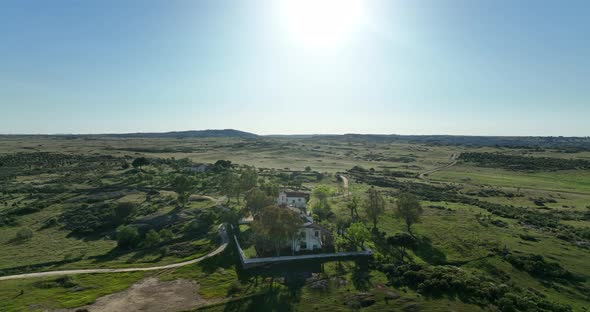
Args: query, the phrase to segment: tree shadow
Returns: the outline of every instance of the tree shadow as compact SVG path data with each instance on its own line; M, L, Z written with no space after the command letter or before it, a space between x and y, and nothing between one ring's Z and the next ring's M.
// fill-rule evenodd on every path
M432 241L427 237L421 237L416 239L416 244L413 250L415 254L423 260L432 265L438 265L447 264L447 260L446 255L444 252L437 248L432 245Z
M287 289L276 287L269 287L269 289L262 293L258 294L235 301L230 302L225 305L224 311L229 312L250 312L283 311L285 312L296 311L296 304L301 300L301 291L295 292Z
M351 279L353 284L356 289L364 291L368 290L371 286L370 279L371 277L369 268L368 261L364 260L355 260L355 265L352 270L352 275Z

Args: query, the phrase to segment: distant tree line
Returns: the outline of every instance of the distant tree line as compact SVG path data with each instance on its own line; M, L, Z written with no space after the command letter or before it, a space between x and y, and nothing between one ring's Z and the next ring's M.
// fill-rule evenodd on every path
M513 170L543 170L548 171L565 170L586 169L590 168L590 161L579 159L567 159L544 157L536 157L512 155L508 155L499 153L475 152L469 152L467 153L463 153L458 157L461 161L474 163L478 166L484 167L499 168Z

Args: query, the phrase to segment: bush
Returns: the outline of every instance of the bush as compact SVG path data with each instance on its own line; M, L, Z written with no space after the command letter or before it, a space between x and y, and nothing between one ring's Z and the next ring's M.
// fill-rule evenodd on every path
M137 228L132 226L120 226L117 231L117 246L120 248L126 248L128 249L136 247L139 242L139 234Z
M115 224L122 224L128 222L133 215L137 210L137 204L136 204L132 202L125 202L121 203L118 203L114 208L113 216Z
M123 203L99 203L66 210L61 216L60 220L64 225L65 228L70 230L75 233L82 234L94 233L102 230L109 229L128 222L137 209L137 205L129 202Z
M162 229L161 231L160 229L159 235L162 241L164 242L172 240L174 238L174 234L168 229Z
M504 259L510 263L515 267L528 273L536 277L547 279L557 279L570 280L574 278L573 274L564 268L558 263L554 263L546 262L543 256L534 254L522 255L518 255L511 253L504 256Z
M158 245L161 241L161 238L159 234L154 230L152 229L147 232L143 241L143 245L148 248Z
M408 286L425 295L432 296L454 295L466 302L482 305L489 304L494 304L502 311L544 311L565 312L572 311L570 306L555 303L548 301L533 291L519 288L513 285L498 284L493 280L483 275L452 266L428 266L412 264L396 266L392 265L384 265L379 268L387 274L392 284L398 286Z
M33 236L33 232L31 229L27 228L21 228L16 234L16 239L20 241L23 241L31 239Z

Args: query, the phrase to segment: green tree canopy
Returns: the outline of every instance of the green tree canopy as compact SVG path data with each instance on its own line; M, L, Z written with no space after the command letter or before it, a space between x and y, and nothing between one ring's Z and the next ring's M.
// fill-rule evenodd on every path
M353 246L359 247L364 250L364 243L370 239L371 235L370 233L364 224L360 222L355 222L350 225L350 227L345 230L345 236L349 239Z
M246 204L245 209L253 215L258 214L263 208L273 204L274 200L263 191L257 188L254 188L247 192L245 198Z
M123 203L118 203L114 208L114 216L115 222L117 225L127 223L135 213L137 210L137 204L132 202L121 202Z
M358 212L358 208L360 204L360 199L357 195L353 195L351 199L347 204L347 208L349 209L350 213L350 217L352 220L360 218L359 217Z
M249 167L241 172L236 190L236 195L238 199L238 203L239 202L239 198L241 193L248 191L257 186L258 175L256 171L253 167Z
M262 209L260 213L252 224L252 228L255 235L269 242L274 248L277 256L279 255L280 249L291 241L299 231L302 221L298 214L290 209L271 205Z
M143 166L149 165L149 161L147 158L143 157L139 157L135 159L134 159L132 163L132 165L133 167L138 169L141 170Z
M411 233L411 225L415 223L420 221L420 217L423 213L423 209L418 199L415 195L407 193L403 193L399 195L397 200L396 215L404 220L408 232Z
M137 228L129 225L130 226L120 226L117 230L117 245L119 248L128 249L134 248L139 242L139 234Z
M332 190L329 186L325 185L319 185L313 190L312 195L315 197L320 201L324 201L328 199L328 197L332 194Z
M231 198L231 196L235 194L236 192L236 188L238 188L238 178L236 174L230 171L225 171L224 173L219 176L218 187L219 185L219 192L223 195L227 196L229 202Z
M178 202L181 207L184 207L188 201L190 194L195 188L195 181L191 178L187 176L183 175L178 175L171 184L175 192L178 194L177 197Z
M368 217L372 220L373 224L373 228L375 229L377 228L378 218L384 213L385 209L385 200L381 194L372 186L368 191L367 198L364 204L365 211Z
M161 242L161 238L158 232L157 233L154 229L150 229L146 234L144 239L143 241L143 245L148 248L149 248L153 247L157 245Z

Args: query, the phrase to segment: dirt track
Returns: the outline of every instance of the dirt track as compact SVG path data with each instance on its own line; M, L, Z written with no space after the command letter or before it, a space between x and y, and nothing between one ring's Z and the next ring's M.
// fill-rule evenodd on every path
M420 173L419 177L420 179L424 179L431 174L438 171L449 168L457 164L457 159L459 156L459 154L455 153L450 156L451 163L447 164L443 166L439 167Z

